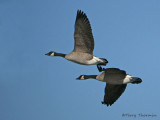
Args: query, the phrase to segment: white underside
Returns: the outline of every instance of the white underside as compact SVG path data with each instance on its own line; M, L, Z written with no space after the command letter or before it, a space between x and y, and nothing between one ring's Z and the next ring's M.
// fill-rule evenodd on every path
M131 82L132 76L128 75L127 74L124 80L123 79L123 84L126 84Z
M87 61L87 64L90 65L95 65L99 63L103 63L103 59L102 61L100 58L93 56L93 58L91 60Z

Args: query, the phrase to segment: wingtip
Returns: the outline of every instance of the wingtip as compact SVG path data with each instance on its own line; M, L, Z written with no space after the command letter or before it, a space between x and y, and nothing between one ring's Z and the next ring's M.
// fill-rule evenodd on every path
M78 8L77 13L81 12L80 8L79 10Z
M77 18L80 17L88 17L86 15L82 10L78 9L77 12Z
M77 12L78 13L84 13L82 10L78 9Z
M100 102L108 107L112 105L114 103L107 103L104 101Z

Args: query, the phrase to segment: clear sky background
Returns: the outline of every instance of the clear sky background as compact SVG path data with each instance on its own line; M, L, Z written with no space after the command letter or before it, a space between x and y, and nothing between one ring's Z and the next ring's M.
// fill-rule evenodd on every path
M122 114L137 114L136 119L148 120L149 119L160 119L159 103L160 99L160 51L160 0L99 0L95 1L87 0L0 0L0 86L0 120L112 120L122 120L134 119L134 117L122 117ZM95 66L83 66L68 61L62 58L45 56L44 54L52 50L57 52L68 53L73 50L74 42L73 34L76 15L78 9L84 11L87 15L90 21L95 41L94 55L100 57L105 58L110 62L105 68L115 67L126 70L128 74L139 77L144 81L140 85L129 84L126 89L123 95L110 107L100 104L103 100L104 94L105 83L94 80L79 81L75 79L82 74L100 74ZM158 116L153 118L137 117L139 113L146 114L154 114Z

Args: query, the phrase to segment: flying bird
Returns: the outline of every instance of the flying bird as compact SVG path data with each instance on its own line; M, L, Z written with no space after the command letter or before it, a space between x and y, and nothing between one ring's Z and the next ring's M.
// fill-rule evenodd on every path
M94 38L93 38L91 26L89 20L84 12L78 9L75 23L74 40L74 48L72 52L68 54L53 52L55 51L51 51L48 53L44 55L51 56L57 56L62 57L66 59L75 63L77 63L83 65L97 65L97 68L101 68L99 66L103 65L105 66L108 62L105 58L101 58L94 56L93 57L94 43ZM101 71L100 69L97 70Z
M79 80L94 79L104 82L106 82L105 93L104 98L104 102L103 100L102 104L106 104L108 106L110 105L111 106L122 94L125 90L127 86L128 83L137 84L141 83L143 81L140 78L131 76L132 75L126 74L127 73L123 70L121 70L117 68L109 68L105 69L99 68L104 72L99 75L80 75L77 79Z

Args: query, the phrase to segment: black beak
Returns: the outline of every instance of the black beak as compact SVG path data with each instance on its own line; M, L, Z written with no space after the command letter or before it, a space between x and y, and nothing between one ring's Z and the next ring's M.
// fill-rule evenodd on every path
M49 56L49 53L44 54L48 56Z
M76 77L76 80L80 80L80 76L81 77L80 75L77 79Z

